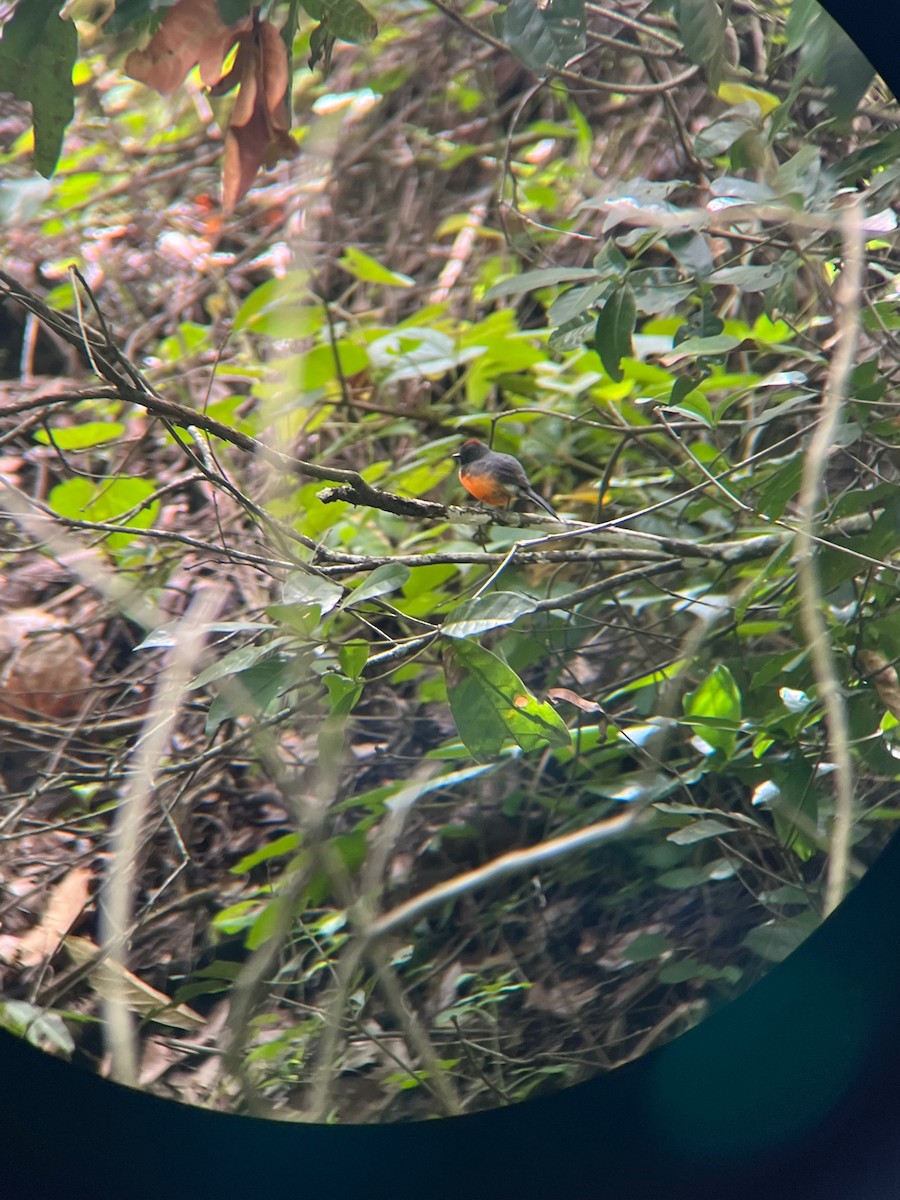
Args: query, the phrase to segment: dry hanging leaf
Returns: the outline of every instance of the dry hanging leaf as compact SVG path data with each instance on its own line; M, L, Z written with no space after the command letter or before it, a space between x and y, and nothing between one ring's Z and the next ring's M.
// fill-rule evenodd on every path
M71 869L50 894L44 915L40 923L18 939L17 958L25 967L36 966L54 954L63 939L78 920L89 898L89 886L94 874L88 869L81 866Z
M233 71L228 78L239 77L240 87L226 137L223 173L223 208L230 212L249 189L260 166L273 167L278 160L296 157L299 146L289 135L289 111L287 101L289 78L289 63L286 48L278 30L271 22L263 21L243 37Z
M145 48L130 52L125 61L125 70L128 75L165 95L175 92L193 66L198 66L202 82L210 88L221 80L223 62L239 35L251 27L250 16L229 27L222 21L216 0L179 0L166 14L159 28Z
M131 1012L171 1027L188 1030L202 1028L206 1023L205 1018L186 1005L174 1005L171 998L153 988L125 968L103 960L98 946L91 939L68 936L65 940L65 947L76 966L87 966L87 973L91 986L102 999L123 1000Z
M554 701L565 700L587 713L601 713L602 709L598 703L586 699L570 689L563 687L555 687L547 691L548 699Z
M91 664L82 654L78 639L64 629L56 618L39 608L24 608L7 612L0 620L0 717L21 719L30 715L51 719L75 716L82 708L91 680Z

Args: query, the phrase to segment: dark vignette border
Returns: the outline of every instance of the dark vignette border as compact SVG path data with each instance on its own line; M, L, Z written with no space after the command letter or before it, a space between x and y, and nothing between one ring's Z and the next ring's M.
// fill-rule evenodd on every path
M259 1200L282 1195L371 1200L708 1200L891 1200L900 1197L900 834L842 906L802 947L744 996L677 1041L612 1074L535 1102L469 1117L398 1126L299 1126L210 1113L128 1090L74 1069L0 1031L0 1200L205 1200ZM891 0L822 0L898 95L900 71Z

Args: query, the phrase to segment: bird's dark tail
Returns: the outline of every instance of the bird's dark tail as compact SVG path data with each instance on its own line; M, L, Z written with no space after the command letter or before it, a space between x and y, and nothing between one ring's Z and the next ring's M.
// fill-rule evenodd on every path
M527 494L529 498L539 505L555 519L560 520L559 516L550 504L538 493L534 489L529 487Z

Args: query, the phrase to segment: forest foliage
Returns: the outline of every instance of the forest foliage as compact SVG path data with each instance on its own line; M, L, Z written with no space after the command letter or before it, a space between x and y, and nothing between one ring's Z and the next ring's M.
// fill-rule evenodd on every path
M321 1120L384 1120L463 1112L522 1099L624 1063L697 1022L791 952L841 900L894 829L900 706L896 459L898 110L862 55L815 3L671 2L363 6L356 1L122 0L113 5L14 4L0 36L0 88L23 102L2 127L4 540L2 884L10 897L0 941L4 1023L57 1053L197 1104ZM451 454L469 436L516 455L561 516L466 506Z

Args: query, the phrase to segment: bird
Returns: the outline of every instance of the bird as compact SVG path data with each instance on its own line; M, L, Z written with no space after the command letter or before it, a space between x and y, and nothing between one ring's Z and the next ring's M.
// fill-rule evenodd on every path
M492 451L486 444L474 438L466 440L452 457L459 462L458 477L464 488L478 500L495 507L509 508L518 498L526 498L539 505L555 519L560 519L550 504L533 489L520 462L511 455Z

